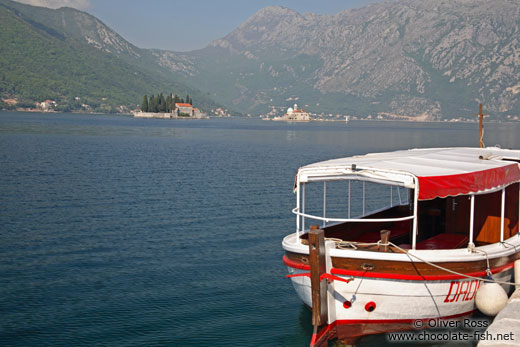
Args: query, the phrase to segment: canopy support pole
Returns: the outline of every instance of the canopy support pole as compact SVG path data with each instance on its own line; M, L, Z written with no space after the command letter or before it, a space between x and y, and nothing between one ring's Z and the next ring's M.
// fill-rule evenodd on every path
M304 182L302 185L302 211L304 215L305 213L305 205L306 199L305 195L306 190L305 188L306 186ZM302 233L304 232L305 228L305 216L302 216Z
M475 196L473 195L471 195L470 206L470 228L468 248L474 248L475 246L473 242L474 230L474 204Z
M297 175L296 192L296 206L298 213L300 210L300 180L299 175ZM296 233L297 235L296 240L296 244L300 243L299 242L300 232L300 215L297 215L296 218Z
M349 179L348 184L348 219L352 218L351 217L351 182Z
M363 183L363 201L362 212L362 216L365 216L365 208L366 192L366 184L364 180Z
M327 186L326 181L324 181L323 196L323 219L324 217L323 223L323 227L327 226L326 225L326 220L325 222L326 214L326 204Z
M413 216L414 216L413 221L413 225L412 230L413 228L412 243L412 249L414 250L416 249L417 233L418 223L417 219L418 203L418 184L417 179L414 179L415 183L414 195Z
M503 242L504 240L505 219L505 198L506 192L505 188L502 189L501 204L501 228L500 241Z

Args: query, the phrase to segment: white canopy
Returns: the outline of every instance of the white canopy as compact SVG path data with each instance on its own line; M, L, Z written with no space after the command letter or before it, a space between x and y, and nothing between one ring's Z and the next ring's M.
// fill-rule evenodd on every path
M359 179L403 186L414 189L418 181L419 200L426 200L438 197L454 196L464 194L477 193L499 188L520 181L520 150L509 150L497 148L438 148L434 149L415 149L392 152L371 154L331 160L311 164L298 169L299 182L351 179Z

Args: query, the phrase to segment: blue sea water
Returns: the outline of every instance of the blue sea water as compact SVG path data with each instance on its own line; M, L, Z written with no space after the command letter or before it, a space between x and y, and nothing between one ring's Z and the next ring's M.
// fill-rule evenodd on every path
M136 119L126 116L0 112L0 346L60 346L83 345L123 346L308 346L311 333L311 314L295 296L282 261L281 239L296 228L291 211L295 203L291 185L298 167L312 162L370 152L434 146L478 146L478 123L323 122L309 123L286 123L244 119L180 120ZM520 124L486 124L486 145L500 144L503 148L520 148Z

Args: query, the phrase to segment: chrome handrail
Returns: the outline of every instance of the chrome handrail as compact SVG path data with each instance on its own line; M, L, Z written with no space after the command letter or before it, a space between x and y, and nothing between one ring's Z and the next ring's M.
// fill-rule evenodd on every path
M410 220L415 217L412 215L403 217L393 218L370 219L358 218L350 218L346 219L336 218L328 218L320 217L303 213L297 211L298 206L291 211L296 215L317 220L328 222L394 222Z

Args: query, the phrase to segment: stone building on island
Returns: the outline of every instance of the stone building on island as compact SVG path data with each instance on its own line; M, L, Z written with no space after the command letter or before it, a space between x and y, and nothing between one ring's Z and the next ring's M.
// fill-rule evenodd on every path
M178 117L185 117L200 118L203 116L202 112L188 103L175 103L175 108L172 113Z
M306 111L303 109L298 109L298 108L297 104L294 104L294 108L289 107L286 113L281 117L276 117L272 119L274 120L287 121L310 121L311 119L310 113Z

